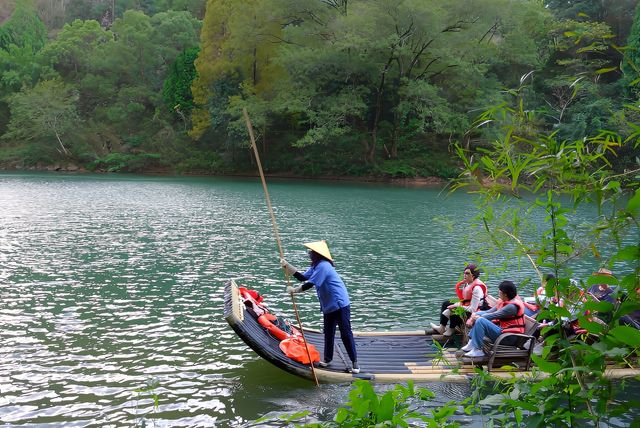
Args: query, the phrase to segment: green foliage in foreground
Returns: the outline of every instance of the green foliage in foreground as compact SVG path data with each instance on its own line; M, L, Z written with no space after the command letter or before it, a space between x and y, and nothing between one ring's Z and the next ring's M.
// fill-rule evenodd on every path
M418 400L428 400L434 398L434 393L426 388L416 388L411 380L405 385L397 384L393 389L380 394L375 392L371 383L365 380L355 380L349 395L349 401L339 409L332 422L316 422L299 425L293 422L299 421L307 417L310 412L301 412L279 418L280 422L286 424L293 423L297 427L307 428L356 427L406 427L416 425L434 427L460 427L458 423L448 421L458 408L457 404L450 402L441 408L435 411L429 416L412 409L413 401ZM265 418L257 421L260 422L268 421L273 424L278 422Z

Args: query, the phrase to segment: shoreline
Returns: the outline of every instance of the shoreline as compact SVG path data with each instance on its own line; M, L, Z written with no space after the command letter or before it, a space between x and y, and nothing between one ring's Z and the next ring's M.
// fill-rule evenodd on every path
M283 173L276 173L272 174L265 174L265 178L272 179L311 181L346 182L357 183L387 184L405 187L441 187L447 184L448 180L438 177L389 177L367 176L343 176L337 175L315 176L305 176ZM36 167L22 169L18 168L0 168L0 173L37 173L41 172L48 173L77 174L97 174L101 175L122 174L127 174L145 176L168 177L198 177L241 178L260 178L258 173L205 174L191 172L182 174L173 172L167 169L152 169L141 172L124 172L90 171L84 168L74 166L65 168L58 165L47 166L49 167L35 168Z

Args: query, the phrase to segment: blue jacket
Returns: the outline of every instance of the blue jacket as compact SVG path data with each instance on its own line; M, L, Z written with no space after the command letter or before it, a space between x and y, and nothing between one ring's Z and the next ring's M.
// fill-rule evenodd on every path
M344 283L331 263L325 260L323 260L311 267L303 274L307 281L314 284L316 289L317 295L320 303L321 311L325 314L329 313L350 305L350 302L346 287Z

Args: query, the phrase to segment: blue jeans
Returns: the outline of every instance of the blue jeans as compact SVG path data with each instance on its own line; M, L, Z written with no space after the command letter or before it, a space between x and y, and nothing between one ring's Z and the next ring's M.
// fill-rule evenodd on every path
M339 326L342 341L349 356L352 362L357 361L357 357L355 343L351 328L350 319L350 306L346 306L335 311L324 314L324 337L325 341L324 346L324 361L328 362L332 360L334 351L334 343L336 326Z
M488 320L484 318L480 317L475 322L470 332L471 341L474 348L481 349L483 341L484 336L486 336L493 341L494 341L501 335L502 331L500 327Z

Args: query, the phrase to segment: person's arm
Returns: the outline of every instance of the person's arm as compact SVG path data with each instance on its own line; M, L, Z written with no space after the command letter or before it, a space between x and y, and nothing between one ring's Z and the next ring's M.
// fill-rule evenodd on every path
M490 310L486 312L482 317L491 320L496 319L511 318L516 316L518 311L518 307L514 304L509 304L498 310Z
M303 273L299 272L297 268L284 259L281 259L281 264L287 274L291 275L299 281L307 281L309 278L309 272L311 269L307 270L307 272Z
M492 313L496 311L496 307L493 307L489 309L484 311L479 311L472 313L471 314L471 315L467 321L467 326L472 326L477 318L484 317L485 314Z
M291 294L302 292L307 290L315 286L316 285L311 282L307 281L301 285L296 287L287 286L287 291Z

